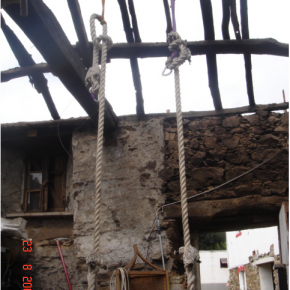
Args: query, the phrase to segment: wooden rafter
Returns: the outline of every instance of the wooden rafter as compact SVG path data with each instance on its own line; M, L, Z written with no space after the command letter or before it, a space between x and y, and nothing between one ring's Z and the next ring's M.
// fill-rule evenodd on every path
M166 39L167 41L167 36L172 30L172 23L171 19L169 6L168 1L169 0L163 0L164 9L165 13L167 26L166 31Z
M230 40L229 27L230 17L232 22L235 34L235 38L240 40L241 38L239 24L236 9L236 0L222 0L223 15L222 24L222 29L223 39L226 40Z
M207 53L206 56L208 70L209 86L213 100L214 106L216 110L221 110L222 106L218 83L218 76L217 67L216 54L212 53ZM211 1L210 0L204 1L205 0L200 0L200 2L202 13L204 28L205 41L206 40L214 40L215 38L212 9Z
M287 44L280 43L272 39L262 39L256 40L253 39L249 40L243 40L237 41L233 40L227 41L212 41L188 42L188 47L191 49L192 55L202 55L211 52L218 54L244 54L245 52L253 54L267 54L288 57L289 48ZM140 58L155 57L165 57L170 54L167 43L148 43L134 44L120 43L118 44L114 44L111 50L109 50L108 55L109 59L129 58L133 55ZM40 63L32 66L16 68L1 72L1 83L15 78L29 75L30 71L41 73L51 72L51 69L47 63ZM79 49L78 44L75 49ZM92 43L90 43L90 44L92 48Z
M20 66L24 67L27 66L35 65L35 63L31 56L27 51L13 31L9 27L5 22L5 21L1 13L1 27L4 34ZM30 81L34 86L38 93L41 93L44 99L52 117L55 120L60 119L60 117L55 106L47 86L47 80L42 73L29 72L28 76Z
M255 103L253 86L252 71L251 54L245 52L244 56L245 64L246 78L247 90L249 101L250 106L255 106ZM241 19L242 35L242 39L249 39L248 15L247 1L248 0L240 0L241 10Z
M31 75L32 74L39 74L48 73L52 71L47 63L39 63L41 64L36 64L29 66L22 67L18 67L4 71L1 72L1 82L6 82L13 79Z
M85 65L88 69L92 64L92 52L90 49L89 43L84 24L81 12L80 6L78 0L67 0L70 11L74 25L77 35L79 41L79 45L82 53L84 66Z
M273 39L269 38L267 39L232 40L197 41L192 42L188 41L186 46L190 49L193 56L200 55L204 55L209 53L220 54L243 54L247 53L261 55L269 55L289 57L289 45L285 43L281 43ZM168 49L168 43L164 42L159 43L153 42L155 43L120 43L114 44L112 48L108 52L108 59L129 59L133 57L141 58L166 57L170 56L170 52ZM76 50L80 53L79 44L75 45ZM91 49L94 45L90 42Z
M28 9L29 13L27 18L20 17L17 5L10 5L4 8L8 14L19 26L40 52L49 65L54 75L56 75L70 92L77 100L87 113L96 126L98 122L98 104L94 102L90 94L85 85L84 81L86 73L86 70L79 56L70 43L54 15L48 7L40 0L30 0ZM116 128L118 120L109 103L106 100L105 119L105 129L109 130L113 130Z
M131 15L132 17L132 21L135 26L135 28L133 27L134 34L136 30L136 32L135 39L131 28L130 21L127 6L125 0L118 0L122 16L122 19L125 32L127 41L128 43L132 43L136 42L136 40L141 42L141 37L140 39L137 23L133 1L129 1ZM137 102L136 111L138 116L142 116L145 114L144 109L144 103L142 91L142 87L140 74L138 62L137 57L130 56L130 62L132 73L133 81L136 93L136 104Z

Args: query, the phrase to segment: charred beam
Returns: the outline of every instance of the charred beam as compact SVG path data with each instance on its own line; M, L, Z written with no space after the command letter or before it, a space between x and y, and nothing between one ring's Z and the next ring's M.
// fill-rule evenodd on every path
M135 43L140 43L142 42L140 36L138 26L135 10L134 4L133 0L128 0L129 9L131 16L132 23L134 35L135 41Z
M223 39L225 40L229 40L230 38L229 30L230 14L230 0L222 0L222 8L223 12L222 25L222 31Z
M198 55L204 55L209 53L218 54L243 54L247 53L261 55L269 55L289 57L289 45L285 43L281 43L273 39L269 38L267 39L234 40L223 40L205 41L187 42L187 47L190 49L193 56ZM168 49L168 43L158 43L122 43L114 44L112 48L108 52L108 59L128 59L132 57L143 58L162 57L166 57L170 56L170 52ZM78 44L74 46L79 54L80 52L79 45ZM91 49L94 45L90 42Z
M253 87L252 73L251 54L247 53L244 56L245 63L246 79L248 97L250 106L254 106L255 104L254 94ZM241 19L242 35L242 39L249 39L248 15L247 1L248 0L240 0L241 10Z
M167 41L167 36L172 30L172 22L170 14L170 8L169 10L168 0L163 0L164 8L166 19L167 26L166 31L166 39Z
M36 64L34 65L22 67L18 67L11 69L3 71L1 71L1 82L5 82L9 81L13 79L22 77L37 73L38 74L48 73L52 71L47 63L39 63L41 64Z
M142 87L139 68L138 63L137 57L130 56L130 62L132 73L133 81L136 93L136 111L138 116L144 116L145 112L144 111L144 102L142 92ZM127 41L129 43L133 43L138 41L136 40L141 40L139 34L139 32L137 32L137 36L135 33L135 40L131 28L130 21L127 6L125 0L118 0L122 16L122 19L125 32ZM134 15L135 13L133 3L133 2L131 4L131 10ZM138 29L136 17L136 15L135 14L135 19L136 21L135 26L135 30ZM129 4L130 6L130 2L129 0Z
M240 40L241 38L240 29L237 15L236 8L236 0L230 0L231 19L233 26L235 34L236 39Z
M209 86L213 100L215 109L217 110L221 110L222 106L218 83L218 76L217 67L216 54L209 53L211 54L206 54L207 64L208 70ZM213 21L213 17L211 1L209 0L200 0L200 2L202 13L204 28L205 41L206 40L214 40L215 38L214 28Z
M87 68L91 66L92 64L92 52L90 49L89 43L84 24L81 12L80 6L78 0L67 0L70 11L74 25L76 31L80 46L83 58L83 62Z
M4 34L17 60L20 66L24 67L27 66L35 65L35 63L31 56L27 51L15 34L9 27L5 22L5 21L1 13L1 27ZM49 90L47 86L47 80L44 75L40 73L30 72L29 76L29 80L34 86L38 93L42 94L51 115L54 120L60 119L60 117L55 106L50 94Z
M40 0L30 0L28 4L29 13L27 18L20 17L18 12L17 5L10 5L4 8L8 14L19 26L43 56L49 65L54 75L58 76L59 78L68 90L76 99L88 114L94 124L97 126L98 122L98 104L95 103L92 98L84 83L86 72L86 70L79 56L70 43L54 15L48 7ZM106 102L105 117L105 131L111 131L115 129L118 121L117 118L108 102Z

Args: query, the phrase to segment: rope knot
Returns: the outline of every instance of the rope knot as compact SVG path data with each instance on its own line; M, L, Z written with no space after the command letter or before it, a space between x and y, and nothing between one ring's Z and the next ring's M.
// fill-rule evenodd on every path
M97 100L99 90L100 82L100 69L98 65L94 65L96 66L91 67L87 72L85 80L86 81L86 85L90 87L89 90L95 97Z
M98 255L95 253L91 253L86 259L86 264L87 264L93 267L100 266L102 265L103 261L100 255Z
M169 50L173 52L171 56L169 57L168 58L165 64L165 68L162 75L166 76L170 74L171 74L172 70L176 69L177 68L187 60L190 62L191 60L191 52L189 48L187 48L187 42L181 39L181 38L177 32L170 32L168 35L167 41L169 44ZM164 73L166 69L171 70L171 72L167 74L164 74Z
M199 253L196 248L195 248L190 245L188 246L182 247L179 249L179 253L183 254L183 258L184 266L187 267L193 267L196 260L198 263L200 258Z

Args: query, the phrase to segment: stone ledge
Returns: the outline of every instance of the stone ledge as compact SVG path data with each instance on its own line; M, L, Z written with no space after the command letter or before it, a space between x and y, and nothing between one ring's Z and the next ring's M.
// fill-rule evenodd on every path
M73 216L73 212L36 212L34 213L8 213L6 214L6 218L26 217L48 217L65 216Z

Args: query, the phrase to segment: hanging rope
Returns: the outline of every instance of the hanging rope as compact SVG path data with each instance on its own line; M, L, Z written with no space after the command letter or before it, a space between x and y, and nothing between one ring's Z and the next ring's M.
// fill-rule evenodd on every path
M96 14L93 14L90 19L91 35L94 47L93 56L93 66L88 71L86 78L87 82L91 85L90 91L96 97L99 91L99 109L98 128L96 166L95 189L95 198L94 221L94 243L93 248L94 252L87 259L87 264L89 265L89 269L87 277L88 281L88 289L92 290L96 289L96 278L98 271L98 267L101 263L101 259L99 254L100 236L100 205L101 183L102 164L103 146L104 119L105 103L105 81L106 71L107 51L112 47L112 40L107 34L107 25L103 17ZM95 19L99 20L103 27L103 34L96 38ZM100 70L98 65L99 55L99 48L102 47L101 70ZM102 39L102 45L99 44ZM104 14L104 7L103 12Z
M191 54L190 50L186 46L186 41L182 40L176 31L173 31L168 34L169 50L173 52L171 56L167 60L165 64L165 68L162 75L166 76L171 74L174 69L175 87L176 106L177 124L178 144L179 160L180 182L181 198L182 220L184 240L184 257L183 255L185 269L187 278L187 285L189 290L194 290L194 279L195 281L194 271L195 259L199 260L198 252L190 243L190 236L188 218L187 193L186 182L185 162L184 145L183 123L182 119L181 98L180 86L179 67L182 64L187 60L190 62ZM174 0L172 0L171 3L172 8L173 26L176 30ZM169 73L165 74L166 69L170 69Z

